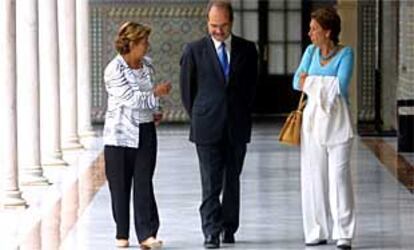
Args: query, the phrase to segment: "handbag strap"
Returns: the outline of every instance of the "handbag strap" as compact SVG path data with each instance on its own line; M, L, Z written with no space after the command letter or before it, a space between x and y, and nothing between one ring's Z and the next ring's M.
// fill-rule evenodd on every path
M304 92L302 92L299 102L297 110L300 111L302 111L304 109L306 102L304 99L305 95Z

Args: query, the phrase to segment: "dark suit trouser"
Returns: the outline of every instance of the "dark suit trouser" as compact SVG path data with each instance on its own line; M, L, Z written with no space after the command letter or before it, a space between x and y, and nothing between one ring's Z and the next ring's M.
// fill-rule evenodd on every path
M200 212L203 232L205 236L210 235L217 236L222 231L226 231L230 233L234 233L238 230L239 222L240 198L240 176L246 151L246 144L231 145L227 140L225 140L215 145L196 145L198 155L202 186L202 203L200 207ZM220 194L222 194L222 199L220 202Z
M131 188L133 182L133 198L135 228L137 237L140 242L151 236L156 236L159 226L159 218L153 188L152 178L155 170L157 145L156 133L154 123L140 124L139 139L139 149L114 146L105 146L104 150L106 175L108 180L112 203L112 211L116 226L116 239L129 239L130 206Z

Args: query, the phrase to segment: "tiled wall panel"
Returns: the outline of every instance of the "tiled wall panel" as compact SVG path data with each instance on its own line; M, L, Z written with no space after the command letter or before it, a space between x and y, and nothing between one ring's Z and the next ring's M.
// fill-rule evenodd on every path
M127 20L134 21L147 24L152 27L152 33L150 39L151 46L149 54L152 58L156 71L156 82L163 80L171 80L173 84L172 94L168 97L162 99L162 104L166 121L174 122L188 120L181 103L179 89L179 62L184 44L201 37L206 34L206 23L204 9L207 1L124 1L120 0L114 1L96 1L91 1L91 30L92 52L92 120L96 123L104 122L104 115L106 107L106 95L103 82L103 71L106 64L112 59L116 52L113 43L117 30L120 24Z

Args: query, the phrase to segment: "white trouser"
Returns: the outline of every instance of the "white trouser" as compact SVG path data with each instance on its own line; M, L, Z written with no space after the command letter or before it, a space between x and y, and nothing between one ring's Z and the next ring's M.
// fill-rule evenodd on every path
M301 146L301 182L302 202L303 222L305 238L305 242L309 243L316 240L329 239L329 217L331 214L333 223L332 236L333 240L342 239L352 239L355 231L355 219L354 202L351 178L350 163L350 154L352 139L344 143L328 146L320 144L312 138L310 134L302 131ZM329 206L331 213L329 215Z

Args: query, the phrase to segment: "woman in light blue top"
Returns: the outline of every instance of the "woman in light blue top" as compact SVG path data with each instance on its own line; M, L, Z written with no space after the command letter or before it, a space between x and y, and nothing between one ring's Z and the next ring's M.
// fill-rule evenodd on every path
M353 51L351 47L340 45L338 37L341 29L341 19L334 8L321 8L311 14L310 30L308 34L312 42L305 51L300 64L294 76L293 88L302 91L307 89L315 80L325 84L322 80L329 77L335 80L335 92L333 96L337 105L346 111L339 114L338 109L334 108L332 113L325 116L327 126L319 126L321 122L308 114L316 109L315 99L321 98L321 95L313 96L308 96L308 104L303 113L304 125L309 119L310 129L302 127L301 142L301 180L303 223L306 245L311 246L327 244L330 234L335 241L338 249L350 249L355 230L355 221L354 202L350 169L350 155L353 133L348 109L349 97L348 91L354 62ZM334 130L346 126L345 133L338 135L337 131L328 131L330 135L343 137L333 143L323 143L314 135L319 135L321 129ZM347 121L344 125L336 121ZM333 226L328 225L332 217ZM332 227L332 232L328 231Z
M155 115L158 105L158 98L169 94L172 85L167 81L155 85L153 81L153 68L150 58L145 56L149 46L148 40L151 30L148 26L132 22L126 22L119 29L115 42L115 47L118 53L108 64L105 69L104 76L105 87L108 95L108 99L103 136L104 142L105 171L110 190L113 216L116 224L116 247L128 247L129 241L130 206L131 188L133 187L134 218L136 234L141 247L146 249L157 248L161 246L161 241L156 238L159 226L159 218L154 193L152 180L156 164L157 142L155 125L160 117Z
M352 48L348 46L344 46L338 45L333 54L331 51L331 57L328 64L328 60L324 59L321 48L311 43L307 48L304 53L300 64L294 75L293 87L297 90L302 90L300 82L302 72L308 75L333 76L337 76L339 78L340 88L340 93L345 99L349 104L349 96L348 91L353 69L354 56ZM329 51L327 56L329 57Z

